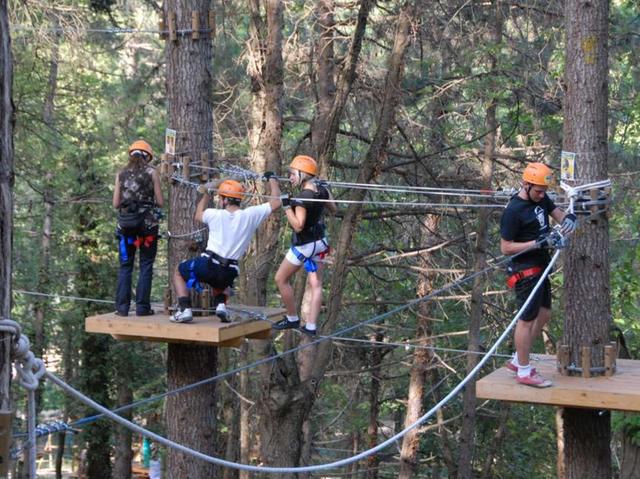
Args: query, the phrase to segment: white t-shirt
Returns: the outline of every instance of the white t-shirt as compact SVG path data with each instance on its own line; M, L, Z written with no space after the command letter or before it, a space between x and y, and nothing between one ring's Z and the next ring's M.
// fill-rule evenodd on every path
M207 249L226 259L239 260L245 253L252 239L254 232L264 220L268 218L272 211L270 203L265 203L260 205L236 210L233 214L223 209L216 209L208 208L203 213L203 221L208 227L209 231Z

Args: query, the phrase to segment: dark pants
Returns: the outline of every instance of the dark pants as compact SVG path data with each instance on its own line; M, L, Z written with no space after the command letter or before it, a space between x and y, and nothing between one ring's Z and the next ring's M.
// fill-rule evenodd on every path
M238 275L238 269L231 267L223 267L219 264L215 263L205 255L184 261L179 264L179 271L184 280L188 283L192 276L198 281L206 283L215 289L222 290L233 285L235 279Z
M154 234L156 238L150 246L141 245L139 249L139 268L140 268L136 290L136 314L143 314L147 313L151 310L150 299L152 285L153 265L157 251L157 230ZM127 257L124 260L122 252L119 247L120 264L116 294L116 311L122 314L128 314L131 298L132 280L132 276L137 248L132 244L126 244Z
M550 281L547 277L532 299L520 318L523 321L527 322L535 320L541 307L551 309L552 298ZM540 278L540 274L522 279L515 284L515 291L519 309L524 305Z

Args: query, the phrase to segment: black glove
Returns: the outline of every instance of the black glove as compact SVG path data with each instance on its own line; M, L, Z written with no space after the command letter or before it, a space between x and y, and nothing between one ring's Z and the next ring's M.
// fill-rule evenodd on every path
M290 198L288 194L284 194L280 196L280 197L282 204L283 209L286 209L291 207L291 202Z
M273 178L274 179L278 180L278 178L276 174L274 172L270 171L267 171L263 173L262 180L264 181L268 181Z
M577 218L575 214L569 212L564 218L561 224L560 232L564 235L568 235L572 233L576 230L577 226Z

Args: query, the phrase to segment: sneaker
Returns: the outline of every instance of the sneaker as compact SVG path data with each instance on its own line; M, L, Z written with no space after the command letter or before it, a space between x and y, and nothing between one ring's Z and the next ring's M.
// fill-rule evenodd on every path
M545 378L538 374L535 368L532 368L529 375L524 377L516 376L516 381L520 384L526 385L538 388L544 388L549 387L553 385L552 381Z
M504 365L505 368L509 370L509 371L517 374L518 370L518 369L513 363L511 360L508 360Z
M230 323L229 316L226 309L225 309L219 308L221 309L216 309L216 316L224 323Z
M128 316L128 312L115 311L114 314L117 316L126 317Z
M185 308L184 310L180 311L178 311L171 316L170 317L170 321L178 323L184 323L189 322L193 320L193 316L191 308Z
M152 309L148 309L150 310L140 312L136 312L136 316L148 316L156 314L154 313L156 312Z
M300 326L300 320L296 321L290 321L285 317L272 325L272 329L279 330L294 329L298 329Z
M307 329L306 325L301 328L300 329L301 332L309 336L316 336L317 334L317 330L315 329L313 330Z

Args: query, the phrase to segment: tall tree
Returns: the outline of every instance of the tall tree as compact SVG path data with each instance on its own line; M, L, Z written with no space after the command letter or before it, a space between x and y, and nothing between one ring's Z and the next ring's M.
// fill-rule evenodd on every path
M433 343L432 337L433 323L433 303L422 301L417 308L417 317L416 338L421 347L414 351L410 376L404 425L407 426L414 423L423 413L423 404L428 375L437 376L437 371L431 367L434 361L434 352L429 348ZM408 479L416 477L418 466L418 455L420 443L420 431L415 427L403 437L400 455L400 470L398 475L399 479ZM419 255L419 264L425 272L419 275L416 290L418 297L424 297L430 294L433 290L434 273L428 271L433 262L430 252L426 251ZM421 229L422 244L429 246L438 241L437 234L440 217L436 215L427 215L422 222Z
M0 318L9 318L11 311L12 241L13 215L13 204L12 193L14 180L13 151L13 130L14 122L12 96L13 67L7 5L6 0L0 0ZM11 377L10 343L7 339L7 333L1 332L0 337L0 411L11 411L10 385ZM0 457L2 465L9 461L9 457Z
M283 24L283 4L281 0L264 0L264 19L261 13L261 2L257 0L250 0L251 21L248 60L248 70L251 82L251 127L249 135L252 171L280 171L283 119L283 69L282 46ZM262 226L252 242L251 249L245 260L243 278L245 298L248 304L265 305L267 286L272 264L271 260L276 252L280 223L278 215L273 215Z
M607 178L608 34L609 1L605 0L569 0L565 3L566 55L563 150L576 153L576 180L579 185ZM564 258L564 307L565 322L563 342L569 345L573 362L578 365L581 346L592 347L592 365L604 365L602 346L608 343L611 314L609 275L609 245L608 220L603 214L595 218L581 222L580 228L574 236ZM563 413L566 474L569 479L588 477L611 478L610 425L610 413L596 410L565 408Z
M474 437L476 426L476 408L475 379L472 379L464 390L463 395L463 417L459 441L460 445L459 451L458 472L457 476L461 478L472 477L475 445ZM483 294L485 286L486 278L479 276L474 279L471 297L471 308L469 322L469 337L468 350L472 352L467 355L467 374L477 365L479 358L476 353L480 351L480 331L484 302ZM496 118L497 103L495 98L490 98L487 103L485 123L486 136L484 140L484 153L479 177L482 189L491 190L492 177L498 125ZM489 210L483 207L478 214L476 241L474 252L474 271L479 271L485 268L488 242ZM492 3L491 26L488 41L499 46L502 36L502 20L499 3L495 1ZM490 58L490 71L497 75L497 56L494 52ZM491 94L496 90L490 89Z
M269 386L264 388L261 419L262 455L266 463L282 465L294 465L299 463L302 447L302 424L313 406L317 389L323 377L331 355L331 345L325 341L316 348L306 348L299 353L297 361L289 355L276 361L275 365L262 368L263 380L269 380ZM404 71L404 58L410 42L410 28L414 3L408 2L401 10L398 18L393 46L389 55L381 108L378 114L376 129L371 145L360 167L358 182L365 183L371 180L386 157L384 153L390 138L390 132L401 91L401 81ZM362 205L355 203L345 214L336 247L335 268L331 277L331 288L327 316L322 329L332 330L337 323L341 307L347 261L350 251L351 240L360 216ZM361 190L350 195L352 199L361 200L365 193Z
M176 148L182 155L199 160L205 152L211 159L213 154L212 65L213 52L212 35L202 33L197 41L190 35L177 34L174 38L166 36L166 89L169 127L177 131ZM211 383L190 391L169 397L166 404L166 422L168 435L171 440L188 446L207 454L216 455L216 408L215 385ZM209 346L171 343L168 347L167 366L167 385L170 390L184 386L215 375L217 370L217 348ZM170 189L169 208L169 230L184 233L192 232L198 228L193 218L197 195L194 189L175 183ZM171 31L191 28L193 11L199 15L201 25L205 25L213 3L209 0L170 0L164 3L164 18ZM216 469L212 464L194 459L171 449L168 453L168 469L170 477L185 477L196 479L215 477ZM173 241L169 243L169 270L173 273L178 263L190 253L184 250L181 243Z

